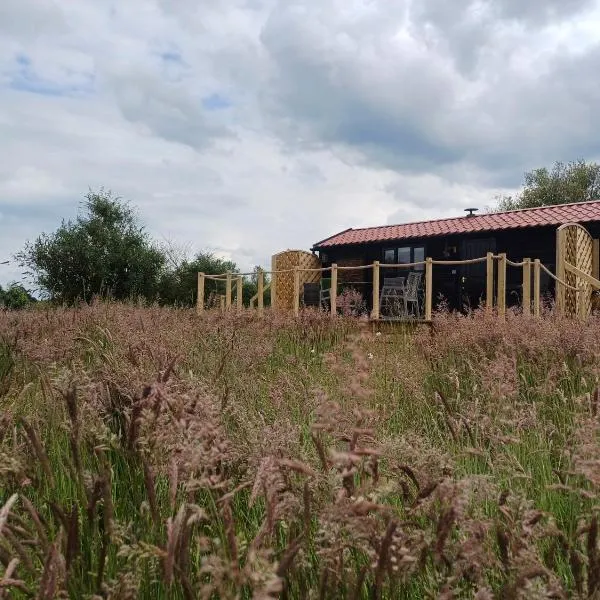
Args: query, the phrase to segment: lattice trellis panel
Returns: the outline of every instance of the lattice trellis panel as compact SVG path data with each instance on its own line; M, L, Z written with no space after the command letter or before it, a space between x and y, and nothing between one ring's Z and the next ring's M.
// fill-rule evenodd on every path
M271 286L272 300L275 299L274 304L274 308L285 310L292 310L294 307L294 274L292 270L296 267L303 269L313 269L320 268L321 266L318 256L306 251L298 250L288 250L272 256L272 271L287 271L289 272L272 274L272 282ZM300 293L302 293L303 283L318 283L321 278L321 272L310 272L300 271Z
M593 275L593 239L587 231L582 228L578 228L577 235L577 262L575 266L588 275ZM579 302L582 304L578 308L580 316L587 317L591 314L592 304L592 287L589 282L583 280L578 277L578 285L583 285L584 289L583 293L579 295Z
M593 271L593 239L585 228L577 224L568 224L560 227L557 232L557 276L570 286L584 288L579 292L573 289L569 289L557 282L557 291L556 298L558 307L568 316L580 316L585 318L591 314L592 302L592 286L586 281L566 270L564 263L569 263L587 274L592 275Z

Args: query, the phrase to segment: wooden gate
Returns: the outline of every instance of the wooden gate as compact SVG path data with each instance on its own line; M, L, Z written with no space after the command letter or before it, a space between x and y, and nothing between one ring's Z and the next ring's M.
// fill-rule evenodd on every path
M594 244L593 239L586 229L578 224L565 224L558 228L556 250L557 254L556 265L556 274L558 279L566 284L556 281L556 307L558 311L568 316L586 318L591 314L592 306L592 286L590 282L593 274L593 258Z

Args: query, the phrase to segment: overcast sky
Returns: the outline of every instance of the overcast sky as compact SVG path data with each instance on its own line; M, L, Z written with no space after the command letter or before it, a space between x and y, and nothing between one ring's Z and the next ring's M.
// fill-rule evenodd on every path
M103 186L133 203L152 236L233 257L244 269L255 264L270 265L270 254L288 248L309 248L315 242L341 229L458 215L468 206L489 207L497 195L519 187L525 170L574 159L600 160L600 2L589 0L129 0L0 0L0 263L26 243L76 214L85 192ZM18 266L0 266L0 284L19 277Z

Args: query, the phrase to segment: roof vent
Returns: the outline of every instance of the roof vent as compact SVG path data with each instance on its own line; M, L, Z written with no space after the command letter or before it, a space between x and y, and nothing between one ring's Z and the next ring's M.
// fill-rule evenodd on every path
M469 213L467 215L467 217L471 217L475 216L474 213L480 209L477 208L467 208L466 207L465 212Z

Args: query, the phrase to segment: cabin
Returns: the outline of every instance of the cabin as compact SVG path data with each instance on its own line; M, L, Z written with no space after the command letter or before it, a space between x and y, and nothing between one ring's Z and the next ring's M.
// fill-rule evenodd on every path
M421 263L428 257L441 263L435 265L432 275L433 308L443 302L452 310L463 310L480 306L486 292L486 262L466 264L444 264L484 257L490 252L497 255L505 252L509 261L520 262L525 258L538 259L551 273L556 273L557 229L560 225L576 223L585 228L594 240L593 275L598 280L598 240L600 236L600 200L502 212L475 214L478 209L466 209L466 215L459 217L366 228L344 230L314 244L312 250L325 269L336 263L339 269L338 284L341 290L352 288L361 294L367 309L372 308L373 281L367 270L349 268L372 264L375 260L381 263L381 287L393 291L395 278L406 278L410 272L423 285L425 264L404 268L393 267L401 264ZM520 304L522 298L523 279L521 269L508 268L506 274L506 302L508 306ZM540 280L541 295L554 296L555 280L543 269Z

